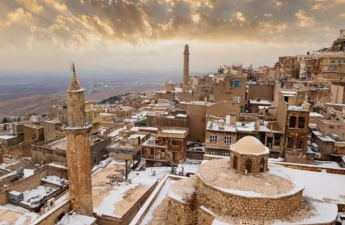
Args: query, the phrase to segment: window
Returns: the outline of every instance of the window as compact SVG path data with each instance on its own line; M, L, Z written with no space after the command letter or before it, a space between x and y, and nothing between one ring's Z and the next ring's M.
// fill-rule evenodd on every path
M209 100L212 101L214 100L214 95L212 94L209 95Z
M298 126L298 128L305 128L305 117L299 117Z
M248 173L252 172L251 171L252 165L252 161L249 159L247 159L246 162L246 167L245 167Z
M217 153L215 152L210 152L210 155L217 155Z
M224 139L224 143L227 144L231 144L231 137L229 136L225 136Z
M240 96L236 95L234 95L233 98L233 102L235 102L239 103L240 101Z
M228 157L231 155L228 153L223 153L223 156Z
M234 81L234 87L238 87L239 88L241 86L241 82L239 81Z
M298 149L302 149L303 142L303 138L297 138L297 144L296 148Z
M330 124L329 129L334 129L334 127L335 126L331 125Z
M287 144L287 148L292 148L293 146L293 138L292 137L288 137Z
M276 146L280 146L280 141L281 135L277 134L275 134L274 137L274 145Z
M233 165L233 169L237 169L238 160L236 155L233 159L234 160Z
M154 148L151 148L150 151L150 155L153 156L154 154Z
M212 143L217 143L217 136L215 135L210 135L210 137L209 142Z
M335 63L335 60L331 60L331 63Z
M296 117L294 116L290 116L289 127L291 128L295 128L296 124Z
M172 145L175 146L179 146L180 141L176 140L172 140Z

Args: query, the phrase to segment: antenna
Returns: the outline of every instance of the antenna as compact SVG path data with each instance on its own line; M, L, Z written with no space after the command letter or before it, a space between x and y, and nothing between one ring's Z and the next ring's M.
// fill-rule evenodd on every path
M71 64L70 62L70 67L72 72L75 74L75 64L73 61Z

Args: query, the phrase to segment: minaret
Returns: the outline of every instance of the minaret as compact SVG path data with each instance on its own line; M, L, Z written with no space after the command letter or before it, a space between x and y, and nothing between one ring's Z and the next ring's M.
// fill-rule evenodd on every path
M67 126L63 128L66 135L67 156L69 187L72 210L81 215L92 216L93 214L92 190L91 175L90 148L89 140L89 136L92 126L86 123L84 96L84 90L82 89L75 72L74 64L72 64L73 75L69 86L66 92L67 104Z
M183 77L183 92L187 92L189 88L187 87L189 87L188 82L189 84L189 53L190 55L189 51L189 47L188 44L186 44L184 50L184 60Z

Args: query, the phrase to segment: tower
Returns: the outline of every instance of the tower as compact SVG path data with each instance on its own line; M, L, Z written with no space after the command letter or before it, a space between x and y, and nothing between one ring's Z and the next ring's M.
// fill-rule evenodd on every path
M82 89L75 72L74 64L72 64L73 75L69 86L66 92L67 106L67 126L63 128L66 135L66 141L68 172L70 196L72 209L79 214L88 216L92 216L93 212L92 194L91 175L90 149L89 136L92 126L86 123L84 96L84 89Z
M184 92L188 91L189 75L189 47L187 43L184 48L184 60L183 77L183 90Z

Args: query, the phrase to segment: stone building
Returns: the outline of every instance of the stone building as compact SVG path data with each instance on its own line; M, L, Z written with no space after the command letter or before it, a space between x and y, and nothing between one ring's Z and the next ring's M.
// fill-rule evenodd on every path
M74 71L69 87L67 90L67 126L63 128L66 135L67 158L69 185L71 204L72 210L81 215L89 216L93 215L91 171L90 150L89 134L92 128L92 124L87 123L85 110L84 91L81 86Z
M304 195L304 183L298 174L280 165L268 163L268 148L262 145L260 141L253 137L247 136L231 146L231 152L230 159L224 159L212 160L201 165L195 176L175 182L169 189L166 212L166 216L161 217L160 224L179 225L187 225L198 224L202 225L221 224L291 224L303 224L310 225L317 224L333 225L337 215L337 207L331 204L314 201ZM327 210L327 216L320 216L317 210Z
M307 143L309 131L308 129L310 112L309 109L310 104L302 100L304 95L305 97L305 92L295 91L280 91L280 99L278 105L277 116L277 120L278 124L281 128L284 134L283 149L286 153L287 151L291 151L297 154L306 154Z
M208 116L205 137L205 154L207 155L230 156L229 148L231 143L235 143L237 139L236 116L228 114L224 117L220 117L222 118L212 116Z
M142 144L143 153L146 158L146 166L165 165L176 165L180 162L184 162L186 156L187 146L187 137L189 130L188 128L161 127L157 133L157 137L153 136Z

